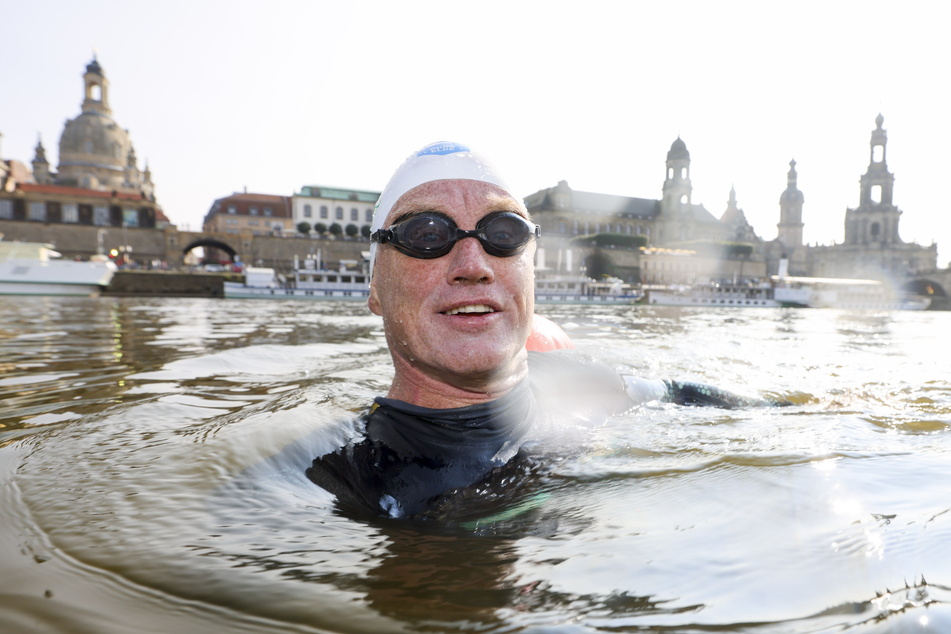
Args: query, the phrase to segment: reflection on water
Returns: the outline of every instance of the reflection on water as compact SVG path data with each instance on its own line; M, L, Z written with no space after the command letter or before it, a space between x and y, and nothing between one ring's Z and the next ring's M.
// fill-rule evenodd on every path
M951 395L951 363L941 351L948 313L861 313L756 309L703 311L658 307L539 307L566 328L580 349L646 376L701 380L741 392L773 394L796 403L782 410L715 410L655 405L638 408L587 435L581 447L556 457L517 492L468 509L480 520L413 522L348 517L302 473L312 458L352 435L352 417L387 387L392 374L379 320L358 303L263 302L179 299L0 298L6 319L0 331L0 628L7 631L169 632L380 631L719 631L951 631Z

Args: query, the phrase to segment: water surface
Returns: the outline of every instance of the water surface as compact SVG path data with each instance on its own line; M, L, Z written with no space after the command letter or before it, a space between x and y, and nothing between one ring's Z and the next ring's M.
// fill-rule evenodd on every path
M369 521L347 517L302 474L312 458L349 436L353 417L387 387L392 374L379 320L359 303L121 298L0 298L4 319L0 332L0 631L191 632L605 632L632 631L699 632L951 632L951 362L943 351L951 313L748 309L699 310L657 307L538 307L570 333L578 348L644 376L705 381L744 393L777 395L795 402L791 408L730 411L651 404L618 417L552 459L551 470L533 483L533 494L485 499L479 521Z

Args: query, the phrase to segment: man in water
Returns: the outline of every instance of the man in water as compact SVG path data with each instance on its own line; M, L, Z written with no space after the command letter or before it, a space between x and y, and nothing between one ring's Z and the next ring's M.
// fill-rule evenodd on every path
M523 472L538 443L580 427L596 425L643 402L656 400L727 407L761 404L707 386L637 379L578 353L526 351L534 314L534 258L539 231L520 199L515 196L488 161L459 144L444 142L426 146L403 163L382 192L374 216L371 239L369 309L383 318L384 330L396 372L387 396L377 398L363 419L363 435L335 452L316 458L307 476L347 504L392 517L424 517L433 510Z

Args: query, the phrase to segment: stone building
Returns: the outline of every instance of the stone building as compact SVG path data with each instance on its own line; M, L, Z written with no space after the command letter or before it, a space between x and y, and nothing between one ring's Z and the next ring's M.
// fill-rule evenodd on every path
M83 77L84 90L80 115L66 122L59 143L59 162L55 172L51 167L41 140L37 144L31 170L19 161L0 158L0 221L13 221L5 226L8 239L17 239L16 222L41 223L48 225L86 225L127 230L161 228L170 223L155 199L155 189L148 166L140 169L128 131L120 127L112 117L109 102L109 84L97 59L93 59L86 67ZM65 255L70 252L68 245L57 245ZM118 245L103 245L108 249Z
M293 196L293 223L296 228L302 221L319 233L337 225L341 233L354 237L358 236L369 237L375 205L381 192L314 186L305 186Z
M631 282L690 283L698 278L713 278L743 270L743 264L722 266L721 258L710 255L711 245L739 241L761 243L736 203L735 191L731 190L729 206L719 220L702 205L693 202L690 176L691 160L685 143L679 136L672 144L666 158L666 172L660 199L648 199L571 190L567 182L561 181L554 187L538 191L524 198L527 208L541 229L549 261L572 262L577 268L569 273L583 272L589 275L618 275ZM610 250L578 247L578 237L604 233L642 237L652 248L643 250L614 248ZM753 265L756 258L744 257L746 276L755 276L765 271L764 267ZM570 258L553 255L568 250L580 252ZM700 248L704 253L691 252L692 248ZM695 254L696 261L689 260Z
M808 247L808 268L811 275L826 277L861 277L903 279L921 272L935 270L937 265L937 245L933 243L927 247L902 241L899 232L899 223L902 212L893 202L894 175L888 171L886 157L887 135L883 126L884 118L880 113L875 119L876 127L871 133L869 166L860 179L859 205L855 208L845 210L844 242L827 246Z
M284 196L243 192L234 194L215 200L205 217L203 223L203 231L215 233L236 234L246 231L253 235L294 235L291 198Z

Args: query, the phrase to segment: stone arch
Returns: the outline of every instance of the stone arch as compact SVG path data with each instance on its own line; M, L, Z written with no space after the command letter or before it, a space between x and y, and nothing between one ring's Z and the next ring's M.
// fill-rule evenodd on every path
M617 273L615 264L610 257L600 249L596 249L585 257L583 261L587 276L596 280L599 280L603 277L607 276L611 277L616 276Z
M947 292L941 284L932 280L922 278L918 279L912 280L904 284L903 290L916 295L945 298L948 297Z
M183 248L182 252L183 256L193 249L200 247L207 247L223 251L228 254L232 261L235 261L236 250L229 245L219 240L211 238L199 238Z

